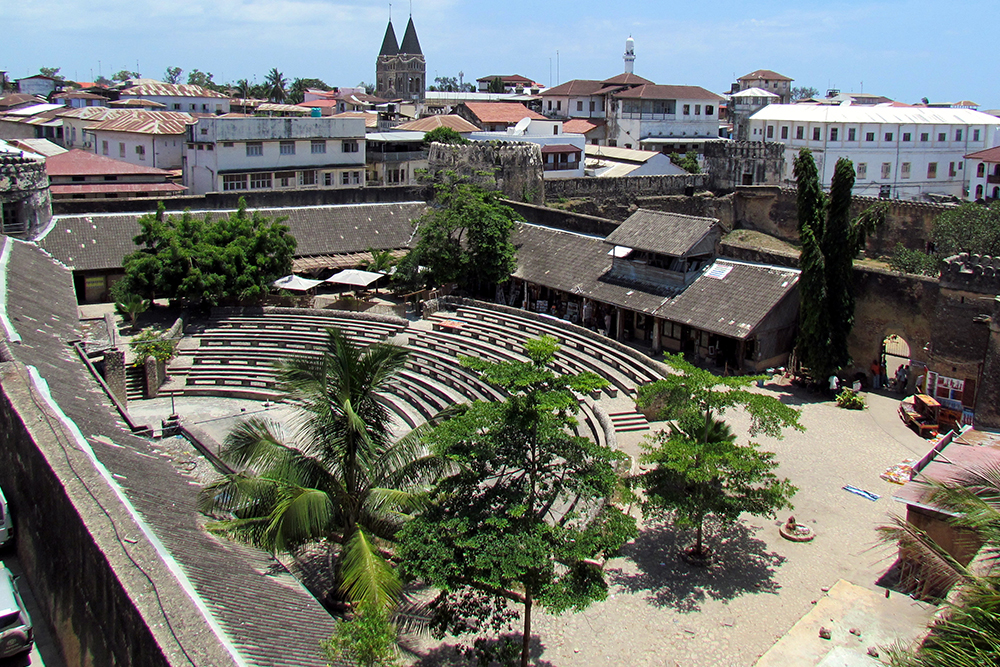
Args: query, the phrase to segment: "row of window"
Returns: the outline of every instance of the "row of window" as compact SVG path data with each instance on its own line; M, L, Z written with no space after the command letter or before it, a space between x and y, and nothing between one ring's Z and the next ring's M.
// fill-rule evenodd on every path
M885 162L881 164L880 179L892 179L892 162ZM950 162L948 172L950 178L955 178L963 168L962 162ZM911 178L911 162L904 162L900 164L900 178L905 179ZM866 163L858 163L856 166L856 178L860 180L868 179ZM938 163L932 162L927 165L927 179L936 179L938 171Z
M182 111L182 103L172 103L172 110L177 111ZM209 104L201 104L201 111L206 113L210 112ZM189 106L189 111L197 111L197 104L191 103L187 106ZM222 106L220 105L216 105L216 110L221 112Z
M246 142L245 146L246 156L251 157L263 156L263 142ZM279 141L279 151L280 155L296 155L296 141ZM310 140L310 150L311 154L323 154L327 153L327 140ZM358 153L360 148L358 140L343 140L341 143L341 150L345 153ZM234 147L234 142L224 142L223 147Z
M139 160L144 160L146 152L144 145L137 145L135 148L135 152ZM123 142L119 142L118 146L119 150L119 158L126 158L126 144ZM102 154L105 156L109 156L109 141L105 140L102 140Z
M286 188L296 186L316 186L319 181L317 170L306 170L302 171L264 172L248 174L229 174L223 175L223 191L241 190L272 189L276 187ZM344 186L355 185L362 185L362 171L341 171L339 179L339 184ZM326 171L321 174L324 187L334 187L337 183L337 172Z
M829 141L841 141L840 132L841 128L831 127L829 131ZM847 142L856 142L858 134L857 128L847 128ZM822 127L812 127L812 141L822 141ZM805 126L796 126L795 140L805 140ZM766 129L766 138L772 140L775 136L775 126L769 124ZM955 129L954 134L954 141L961 142L965 136L962 129ZM900 139L904 143L912 143L912 132L903 132ZM938 132L937 137L937 143L946 143L949 135L945 132ZM876 132L866 132L864 142L876 142ZM781 140L787 140L789 136L789 126L781 126ZM926 143L930 141L931 133L923 132L920 136L919 143ZM981 129L973 129L972 134L972 142L980 141ZM895 137L894 132L885 132L883 136L885 142L893 142Z

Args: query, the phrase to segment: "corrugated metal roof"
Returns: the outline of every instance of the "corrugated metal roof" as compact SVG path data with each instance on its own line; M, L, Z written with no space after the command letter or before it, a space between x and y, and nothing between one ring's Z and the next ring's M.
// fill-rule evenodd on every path
M6 112L8 115L21 116L29 116L38 114L49 111L65 108L63 104L53 104L48 103L44 104L39 104L13 109Z
M49 186L52 194L89 194L134 192L143 193L163 193L178 194L188 188L174 183L124 183L110 182L108 183L88 183L56 184Z
M145 83L121 91L121 97L185 97L208 98L229 99L227 95L210 90L196 85L184 84L170 84L158 82L154 83Z
M46 171L51 176L146 175L153 175L160 176L162 180L169 176L170 172L160 169L136 165L123 161L77 149L75 149L50 157L46 162Z
M927 124L1000 125L1000 119L990 115L969 109L930 108L856 105L836 106L792 104L770 104L751 115L750 120L805 122L851 123Z
M780 96L776 94L758 87L753 87L730 95L731 98L749 98L756 97L775 98L779 98Z
M140 110L120 110L122 113L87 127L87 131L111 131L161 135L175 135L184 134L187 126L196 122L194 117L189 114L180 112Z

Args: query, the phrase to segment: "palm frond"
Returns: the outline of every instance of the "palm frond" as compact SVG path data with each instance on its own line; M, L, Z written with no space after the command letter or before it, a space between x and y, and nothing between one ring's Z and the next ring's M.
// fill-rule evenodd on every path
M893 516L889 525L878 527L879 539L883 544L898 545L901 556L905 561L916 564L920 569L919 577L925 589L931 591L946 591L960 581L970 584L976 584L978 578L941 547L923 531L901 517Z
M402 589L402 584L391 565L384 559L363 529L359 529L344 547L342 566L342 591L354 604L365 604L384 609L389 609L396 604Z
M307 488L285 487L279 493L277 501L272 510L268 527L274 551L288 551L304 543L317 540L327 536L339 527L336 523L337 513L329 495L320 490Z

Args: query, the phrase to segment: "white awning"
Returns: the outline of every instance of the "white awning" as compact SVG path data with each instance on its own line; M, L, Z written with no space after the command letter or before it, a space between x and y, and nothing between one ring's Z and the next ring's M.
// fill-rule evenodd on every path
M295 291L307 291L322 283L324 281L303 278L293 274L281 278L273 282L272 285L277 288Z
M354 269L348 269L339 272L328 279L324 282L350 285L362 287L368 286L384 276L384 274Z

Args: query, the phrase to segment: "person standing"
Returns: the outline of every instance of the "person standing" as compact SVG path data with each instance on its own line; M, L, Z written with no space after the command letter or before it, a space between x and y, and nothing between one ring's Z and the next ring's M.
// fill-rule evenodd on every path
M880 389L881 377L882 373L880 364L877 358L872 361L870 368L872 375L872 388L876 391Z
M839 387L839 379L836 374L831 374L828 380L829 384L829 392L835 396Z

